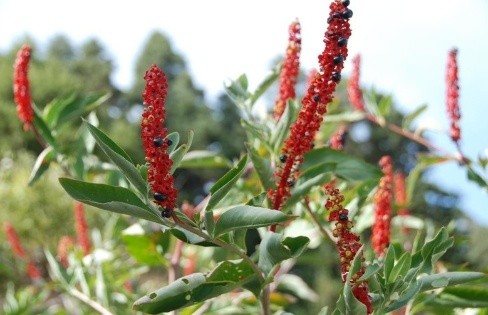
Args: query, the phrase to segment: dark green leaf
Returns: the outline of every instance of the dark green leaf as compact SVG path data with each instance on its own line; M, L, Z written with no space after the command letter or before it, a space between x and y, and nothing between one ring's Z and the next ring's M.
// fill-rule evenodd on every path
M131 190L121 187L112 186L103 184L90 183L66 178L60 178L59 180L62 186L72 198L89 205L102 209L121 214L126 214L135 217L147 220L161 224L164 222L161 217L139 199Z
M37 111L34 111L34 117L33 124L36 130L41 137L48 145L52 146L55 151L58 151L58 146L56 141L51 131L42 118L38 115Z
M42 151L37 158L32 171L29 178L28 184L31 185L39 179L49 167L51 161L55 160L55 153L52 148L52 147L49 146Z
M230 168L232 165L230 161L224 157L214 152L210 151L190 151L184 156L178 168Z
M252 268L242 261L224 261L219 264L210 274L206 276L201 273L196 273L179 279L167 286L145 296L136 301L132 307L136 310L152 314L167 312L198 303L231 291L254 278L254 274Z
M274 266L283 261L290 258L297 257L306 249L310 240L306 237L302 236L296 237L288 237L281 241L283 234L268 232L263 238L259 248L259 259L258 266L267 274L271 271Z
M260 156L258 152L250 145L246 145L247 149L248 149L249 155L263 187L266 192L269 189L274 188L275 184L273 171L269 157L264 157Z
M479 272L445 272L441 273L423 276L418 280L421 284L421 291L425 291L434 289L442 287L450 286L464 283L480 279L486 278L487 276L486 274Z
M214 184L210 190L210 198L208 203L205 209L207 211L214 209L217 205L225 196L229 192L240 177L244 171L247 163L247 155L244 155L241 159L237 165L228 172Z
M191 244L207 247L213 247L217 246L213 243L205 240L204 238L179 227L175 227L171 229L170 228L171 233L177 238L181 240L186 243Z
M428 107L425 103L424 105L422 105L409 114L407 115L403 118L402 127L404 129L409 129L412 122L425 111Z
M147 196L148 188L147 184L142 177L140 173L137 169L132 162L130 158L125 152L125 151L116 144L104 133L100 130L94 126L85 121L85 124L92 135L102 150L120 170L126 177L143 196Z
M251 106L255 104L255 103L273 84L277 79L279 77L280 71L280 67L276 66L265 78L258 86L255 91L251 96L250 98Z
M487 189L488 187L488 185L485 179L481 176L474 170L470 167L468 167L467 170L467 178L477 184L482 188Z
M280 211L270 209L248 206L243 205L232 208L223 213L215 224L214 233L215 237L237 229L244 229L255 228L274 224L283 223L291 218Z
M412 257L411 259L411 254L407 252L405 252L396 263L391 271L391 272L388 278L387 278L389 283L393 283L396 282L399 277L403 278L409 269L410 268Z

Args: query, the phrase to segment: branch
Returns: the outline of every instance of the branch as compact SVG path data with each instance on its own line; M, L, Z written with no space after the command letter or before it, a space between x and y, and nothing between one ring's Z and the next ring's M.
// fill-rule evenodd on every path
M72 296L73 296L86 304L102 315L115 315L112 313L100 304L97 302L92 300L87 296L81 292L74 288L70 287L69 286L68 291Z

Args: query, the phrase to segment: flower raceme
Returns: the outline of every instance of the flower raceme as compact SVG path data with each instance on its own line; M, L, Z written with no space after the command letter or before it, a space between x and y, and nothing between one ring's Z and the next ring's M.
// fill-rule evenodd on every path
M345 143L348 131L348 129L347 125L340 125L334 132L331 137L330 140L330 148L338 151L343 150Z
M297 168L303 161L303 155L311 149L314 138L320 127L324 115L327 111L327 106L332 100L335 89L341 78L341 71L348 52L347 43L351 33L349 21L353 13L348 7L349 1L334 0L330 5L330 11L328 19L328 27L325 33L325 50L318 56L319 64L319 70L315 75L304 96L301 109L295 122L291 127L290 134L285 142L280 159L283 163L276 173L277 181L277 189L269 191L269 196L272 201L272 208L279 211L290 194L290 190L297 176Z
M29 45L23 45L18 52L15 60L13 78L14 83L13 85L14 99L17 106L17 112L19 118L23 124L24 130L28 130L32 124L33 118L32 100L31 99L30 86L28 76L28 69L32 50Z
M146 82L145 90L143 94L144 108L141 125L141 136L146 157L146 161L149 163L148 178L152 191L155 203L162 207L162 216L167 217L171 216L176 205L177 191L174 187L174 179L170 172L172 162L167 152L168 148L171 144L171 140L166 139L167 133L167 129L163 127L166 115L165 104L168 86L166 77L163 71L154 64L146 72L144 78Z
M35 280L41 278L41 273L40 271L32 260L27 254L13 226L10 222L5 222L3 227L9 244L13 252L16 257L27 262L26 272L30 279Z
M85 211L84 204L80 202L76 201L74 207L75 228L77 236L77 240L82 250L84 255L89 255L91 248L91 246L88 234L88 226L85 217Z
M451 49L448 54L447 71L446 79L447 87L447 94L446 109L451 122L450 129L450 136L452 140L456 143L460 140L461 134L459 123L460 117L461 117L458 98L459 99L458 71L457 58L457 49Z
M353 260L361 247L360 237L352 232L353 223L349 219L348 215L349 211L342 206L342 202L344 201L344 197L337 188L334 187L334 180L323 186L327 197L325 205L329 215L328 222L335 222L335 227L333 230L333 236L337 238L337 247L339 251L342 281L346 282L349 271ZM368 295L368 286L366 282L362 282L358 283L358 279L364 274L365 270L363 265L359 271L350 278L350 282L354 296L366 306L368 314L373 313L372 305ZM364 261L363 257L360 258Z
M348 83L347 87L348 97L351 104L357 111L365 112L365 106L362 91L359 84L360 76L360 67L361 59L360 55L356 55L352 60L353 65L353 69L350 77Z
M288 99L294 99L296 95L295 86L298 78L301 46L300 24L298 20L291 23L289 27L289 42L286 53L280 76L280 85L279 94L274 107L274 116L275 120L279 120L285 109Z
M394 173L394 183L395 193L394 195L395 199L395 203L399 210L398 209L398 214L401 215L408 215L409 211L407 207L406 208L407 200L406 194L405 179L405 173L399 171Z
M378 189L374 197L375 205L374 216L374 222L372 228L372 246L378 257L383 256L386 249L389 245L390 237L391 204L392 200L393 170L392 160L390 156L384 156L380 159L379 164L384 174L380 180Z

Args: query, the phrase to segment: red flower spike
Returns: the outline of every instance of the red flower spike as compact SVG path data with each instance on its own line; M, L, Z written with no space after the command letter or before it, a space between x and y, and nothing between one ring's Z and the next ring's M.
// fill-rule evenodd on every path
M458 71L457 58L457 49L450 50L448 55L447 70L446 80L447 84L447 96L446 109L451 122L450 129L450 135L452 140L456 143L460 140L461 134L459 123L460 117L461 117L458 99L459 99Z
M339 151L343 149L345 144L348 128L346 125L340 125L335 131L331 137L330 142L330 148Z
M4 226L4 231L7 237L8 242L15 256L19 258L26 258L27 255L15 230L11 223L5 221Z
M76 201L74 207L75 228L77 236L78 243L82 249L84 255L89 255L91 248L91 246L88 234L88 228L85 217L85 213L84 204L80 202Z
M35 264L27 254L13 226L10 222L5 222L3 228L4 226L4 231L7 237L8 242L15 256L27 262L26 272L30 279L35 280L41 277L41 272Z
M274 112L274 117L276 121L280 118L284 111L288 100L296 97L295 88L299 73L299 61L301 49L301 36L300 31L301 29L300 24L297 19L289 25L289 42L286 53L280 76L280 88L278 97L275 103Z
M343 283L345 283L352 263L362 245L361 245L359 236L352 232L353 223L349 219L348 215L349 211L342 206L344 197L337 188L334 187L335 183L332 181L325 185L324 189L327 196L325 207L329 214L328 221L335 222L335 227L333 230L333 236L337 238L337 247L339 252L340 262L340 267ZM356 281L365 273L365 267L361 266L360 270L350 278L350 283L355 297L366 306L369 315L374 311L368 293L368 286L367 282L360 282ZM361 257L362 261L365 258Z
M374 197L375 205L375 216L374 223L372 227L372 246L378 257L383 256L386 249L389 246L390 236L391 206L392 198L393 172L393 168L392 161L390 156L384 156L380 159L379 164L384 174L380 180L378 189Z
M33 119L33 113L29 81L28 76L28 70L32 48L28 45L23 45L17 54L14 66L13 80L14 82L13 88L14 96L14 100L17 106L17 111L19 119L23 122L24 130L27 130L31 127Z
M356 55L352 60L353 65L353 69L350 77L348 83L347 87L348 97L351 104L357 111L365 112L365 106L362 91L359 84L360 76L360 65L361 59L360 55Z
M66 268L69 266L68 258L69 250L73 248L74 244L74 242L72 238L68 236L64 236L59 240L57 250L57 257L61 264Z
M401 172L395 172L394 177L395 199L395 203L399 209L398 212L399 215L407 215L409 214L409 210L406 206L407 201L406 194L405 179L405 175Z
M343 62L338 63L333 61L337 56L345 60L348 54L347 41L351 34L349 19L352 13L340 0L335 0L331 3L329 16L327 21L329 25L325 34L325 49L318 57L320 68L313 81L308 88L302 102L302 106L295 123L291 126L290 134L281 152L288 157L281 168L276 172L277 182L277 189L268 194L272 200L272 209L280 210L286 200L290 195L291 188L288 184L290 180L294 180L298 177L297 168L303 161L303 155L311 149L316 134L320 127L324 115L327 111L327 106L332 100L334 92L340 78L340 74L343 67Z
M142 115L141 130L141 136L146 157L146 161L149 163L148 178L153 194L155 198L154 202L163 208L163 214L170 217L176 205L177 191L174 187L174 179L170 172L172 162L167 152L169 145L167 141L159 141L166 138L167 134L167 129L163 127L166 115L165 104L168 86L166 77L163 71L154 64L146 72L144 78L146 82L145 90L143 94L143 98L145 107Z

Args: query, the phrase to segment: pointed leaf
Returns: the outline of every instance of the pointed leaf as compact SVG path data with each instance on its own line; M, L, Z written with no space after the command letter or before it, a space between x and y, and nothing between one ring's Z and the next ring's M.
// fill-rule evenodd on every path
M283 113L272 132L270 139L270 144L277 155L280 151L284 141L287 136L289 132L290 127L295 120L298 112L298 105L296 101L289 99Z
M246 229L267 226L274 224L283 223L291 218L280 211L270 209L248 206L238 206L228 210L221 215L219 219L215 224L214 235L216 237L227 232L239 229Z
M55 151L58 151L58 145L51 131L44 121L39 115L35 109L34 113L34 117L33 124L36 130L44 141L51 146L52 146Z
M396 282L399 277L404 278L405 274L409 270L411 263L412 260L411 255L409 252L405 252L396 263L391 271L391 272L388 278L388 283L392 283Z
M218 245L216 245L195 234L188 231L177 226L171 229L170 228L170 232L177 238L181 240L186 243L206 247L214 247Z
M121 214L126 214L135 217L147 220L161 224L164 222L161 217L145 204L130 190L126 188L101 184L91 183L65 178L60 178L59 180L62 186L72 198L89 205L105 210Z
M53 147L49 146L42 151L37 158L32 171L29 178L28 185L31 185L39 179L42 175L49 167L51 161L55 160L55 153L52 148Z
M102 150L112 161L121 171L126 177L143 196L147 196L148 187L147 184L142 177L137 169L132 162L129 156L125 152L125 151L112 141L107 135L97 128L89 123L85 121L85 124L92 135Z
M170 154L170 157L173 163L170 170L170 173L173 174L174 172L179 166L184 157L190 148L193 140L194 133L191 129L188 134L188 140L187 144L184 144Z
M409 129L411 125L412 122L425 111L428 107L428 105L424 104L420 106L412 112L404 117L403 119L402 126L403 129Z
M297 257L306 249L308 244L311 241L306 237L302 236L296 237L288 237L281 241L283 234L268 232L263 238L259 248L259 259L258 266L267 274L271 271L274 266L287 259Z
M191 151L186 154L181 161L179 168L229 168L233 166L230 161L224 157L215 152L209 151L205 151L201 150L199 151Z
M257 100L269 89L278 78L280 73L280 69L281 67L279 65L275 67L272 70L258 86L250 98L251 106L254 105Z
M450 286L480 279L487 278L486 274L479 272L445 272L443 273L423 276L418 280L421 284L421 291L425 291L434 289L442 287Z
M246 144L247 149L249 153L249 155L263 187L265 191L275 186L274 176L273 171L269 157L264 157L260 156L258 152L250 145Z

